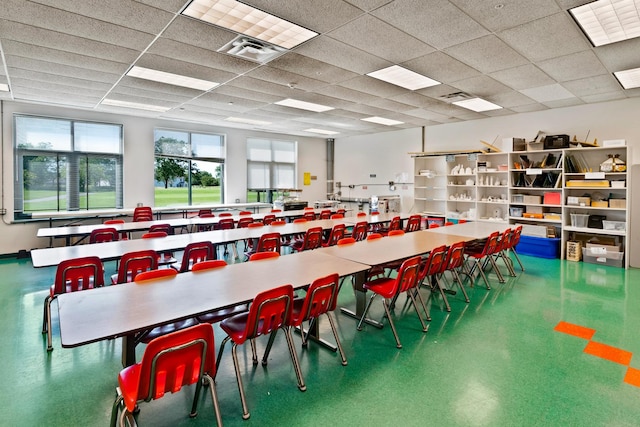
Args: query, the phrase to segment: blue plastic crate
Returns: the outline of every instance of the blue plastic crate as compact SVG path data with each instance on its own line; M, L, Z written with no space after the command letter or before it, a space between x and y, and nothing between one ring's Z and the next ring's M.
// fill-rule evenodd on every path
M560 238L548 238L522 235L516 249L517 253L520 254L544 258L559 258Z

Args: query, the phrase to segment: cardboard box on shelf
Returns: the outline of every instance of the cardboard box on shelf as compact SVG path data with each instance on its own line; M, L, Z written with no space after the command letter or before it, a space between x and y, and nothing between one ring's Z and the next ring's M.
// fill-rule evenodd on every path
M578 206L590 206L591 201L590 197L584 197L568 196L567 199L567 205Z
M526 206L526 213L532 213L541 214L543 213L543 209L542 206Z
M582 257L582 243L579 241L567 241L566 254L566 259L569 261L580 261Z
M609 207L612 208L616 208L625 209L626 207L626 199L609 199Z
M541 196L537 196L525 195L523 197L523 203L528 204L541 204L542 199Z
M591 203L591 207L598 207L605 208L609 207L609 205L608 201L604 200L600 200L602 201L592 201Z
M544 204L555 205L560 205L561 203L561 193L557 192L545 192L543 195L543 202Z

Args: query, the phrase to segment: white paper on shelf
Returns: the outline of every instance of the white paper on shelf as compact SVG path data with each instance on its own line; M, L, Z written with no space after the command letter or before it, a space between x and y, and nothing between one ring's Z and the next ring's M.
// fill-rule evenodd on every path
M529 168L528 170L527 168L525 173L528 175L541 175L543 171L539 168Z
M585 173L585 179L605 179L605 173L603 172L589 172Z

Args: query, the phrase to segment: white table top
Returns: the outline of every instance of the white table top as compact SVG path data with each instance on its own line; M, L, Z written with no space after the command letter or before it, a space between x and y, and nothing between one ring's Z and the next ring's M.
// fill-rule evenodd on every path
M297 288L307 285L317 278L334 273L344 276L368 270L370 266L323 254L317 251L305 251L274 259L235 264L209 271L180 273L175 278L150 281L144 284L129 283L64 294L58 297L59 317L62 347L73 347L109 338L117 337L148 329L163 324L195 316L217 308L224 308L250 301L260 292L288 283Z
M480 239L488 237L492 233L496 231L501 233L508 228L514 228L514 225L503 222L491 222L473 221L460 224L439 227L426 230L431 233L456 235L463 236L473 239Z

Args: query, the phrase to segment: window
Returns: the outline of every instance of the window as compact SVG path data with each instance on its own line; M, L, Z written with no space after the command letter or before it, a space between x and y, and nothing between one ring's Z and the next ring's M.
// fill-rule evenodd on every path
M221 203L224 199L223 184L225 152L225 140L223 135L198 133L183 131L163 129L156 129L154 133L155 147L155 206L187 205Z
M122 208L123 203L122 190L122 125L20 115L14 115L15 143L15 211L19 218L21 212L79 210Z
M296 172L297 146L295 141L286 141L249 138L247 142L247 201L266 201L261 193L271 194L270 190L279 189L279 190L296 188Z

